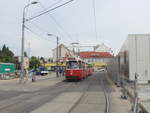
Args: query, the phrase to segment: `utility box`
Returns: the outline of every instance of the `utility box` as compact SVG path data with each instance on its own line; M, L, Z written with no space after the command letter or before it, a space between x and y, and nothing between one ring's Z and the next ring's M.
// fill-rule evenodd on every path
M11 63L0 63L0 74L8 74L16 72L15 71L15 65Z

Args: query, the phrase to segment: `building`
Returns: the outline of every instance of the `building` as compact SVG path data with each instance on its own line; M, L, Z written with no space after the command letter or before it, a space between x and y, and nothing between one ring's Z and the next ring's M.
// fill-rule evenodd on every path
M111 54L108 52L97 52L94 51L90 52L80 52L80 58L84 60L86 62L90 63L94 66L94 70L98 70L104 67L106 67L107 64L111 61L113 57L112 54Z
M20 68L21 70L21 56L15 56L14 59L15 59L14 64L15 62L15 69L19 70ZM24 57L24 64L23 62L24 66L24 69L28 69L29 67L29 58L28 57Z
M75 57L75 56L74 52L68 49L64 44L60 44L58 48L58 60L61 62L65 61L67 58L68 57ZM53 49L53 61L56 62L57 56L57 48Z
M116 67L120 68L117 70L120 70L120 75L124 75L130 81L134 81L136 77L135 78L136 73L138 75L137 79L138 83L150 83L150 34L129 34L123 45L122 45L121 49L116 57L118 58L118 64L120 65Z
M94 47L94 51L97 52L107 52L112 53L112 52L111 48L107 46L103 43L101 44L99 44Z
M87 62L92 63L108 63L112 58L113 57L112 54L111 54L108 52L97 52L94 51L90 52L80 52L80 58Z
M94 67L98 68L101 67L106 66L108 62L109 63L112 59L113 57L112 52L113 52L110 47L106 46L103 42L102 44L97 44L99 45L94 46L94 50L92 51L88 51L80 52L80 58L84 60L85 62L92 63Z

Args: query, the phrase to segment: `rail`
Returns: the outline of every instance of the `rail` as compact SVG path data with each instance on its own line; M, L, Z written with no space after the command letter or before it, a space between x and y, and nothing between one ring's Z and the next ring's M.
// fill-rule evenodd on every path
M105 109L104 113L109 113L110 111L110 100L109 96L110 92L109 90L104 83L103 79L102 81L101 79L101 83L104 93L106 102Z
M90 86L91 83L89 83L88 87L86 89L82 94L80 97L75 103L69 110L67 113L71 113L74 109L75 108L76 108L78 104L79 104L81 100L85 95L88 90L89 90Z
M101 85L103 89L104 94L106 103L104 113L109 113L110 111L110 98L108 97L110 97L109 93L110 95L110 90L108 88L104 83L104 81L105 80L101 79ZM67 113L70 113L77 107L81 100L85 95L89 89L91 85L91 83L89 83L88 87L86 89L82 94L80 97L75 103L69 110Z

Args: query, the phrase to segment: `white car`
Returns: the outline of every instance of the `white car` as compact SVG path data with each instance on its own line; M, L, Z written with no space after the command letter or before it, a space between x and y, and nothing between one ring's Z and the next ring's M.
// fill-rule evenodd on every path
M49 73L47 70L43 70L45 71L41 71L41 75L45 75Z
M101 68L97 70L101 72L103 71L107 71L106 70L105 68Z

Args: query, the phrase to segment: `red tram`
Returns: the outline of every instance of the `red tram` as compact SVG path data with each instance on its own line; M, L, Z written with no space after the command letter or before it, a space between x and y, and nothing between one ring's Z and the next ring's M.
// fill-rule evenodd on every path
M68 58L68 61L66 63L66 67L65 74L66 80L72 80L70 79L75 80L85 79L87 76L92 74L92 72L91 68L88 68L87 64L83 61L79 59L73 58Z
M92 75L93 73L93 69L91 64L87 64L87 69L88 67L87 71L88 69L88 75Z

